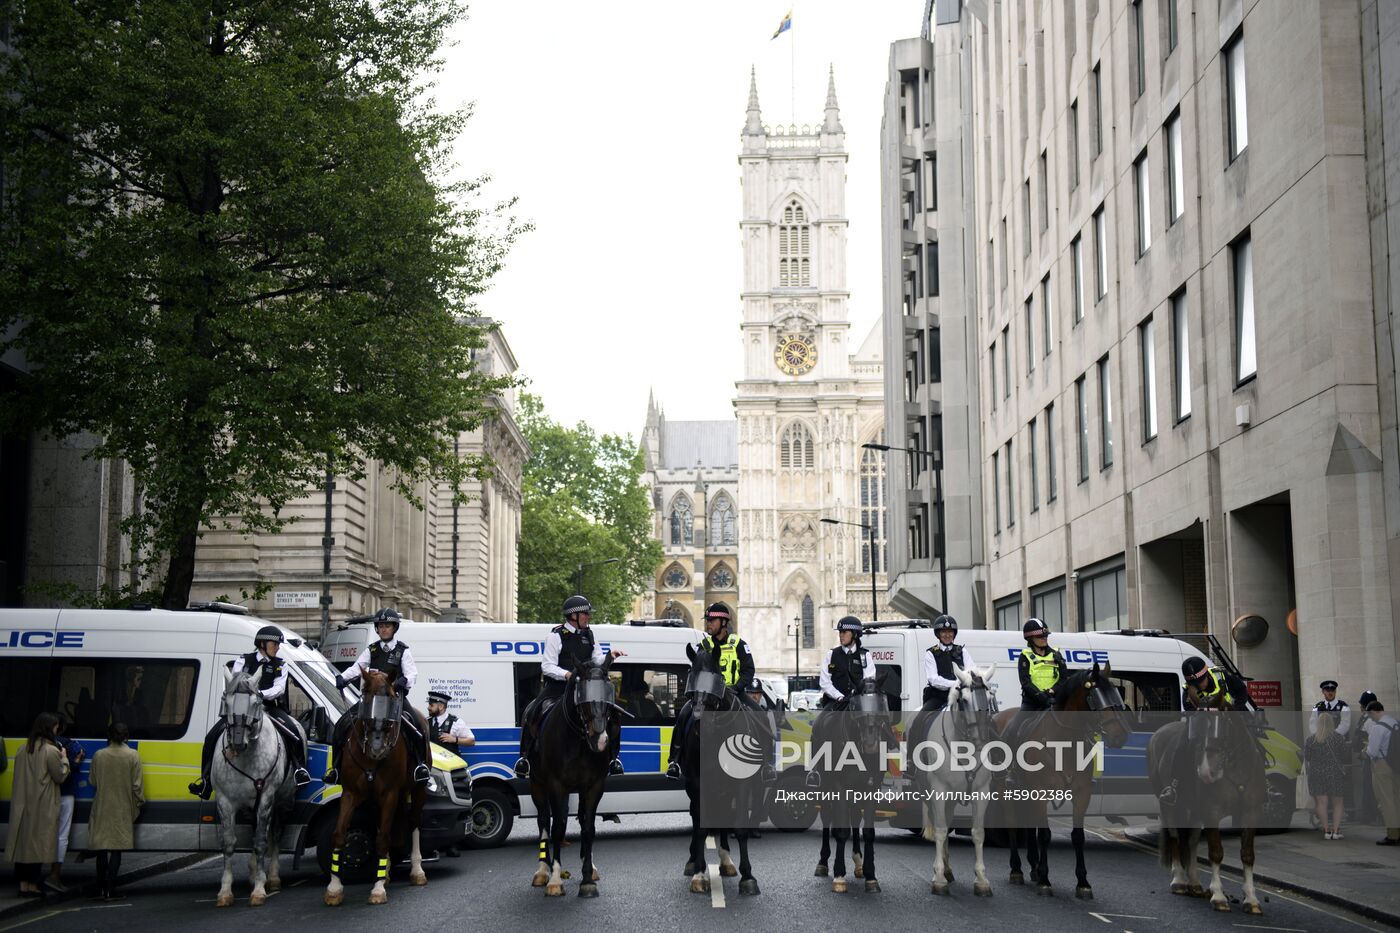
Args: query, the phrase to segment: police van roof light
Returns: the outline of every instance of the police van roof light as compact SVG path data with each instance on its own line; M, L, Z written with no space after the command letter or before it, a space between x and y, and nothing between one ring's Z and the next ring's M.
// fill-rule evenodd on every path
M249 615L250 611L247 607L230 603L218 601L193 601L188 604L188 610L214 612L239 615Z

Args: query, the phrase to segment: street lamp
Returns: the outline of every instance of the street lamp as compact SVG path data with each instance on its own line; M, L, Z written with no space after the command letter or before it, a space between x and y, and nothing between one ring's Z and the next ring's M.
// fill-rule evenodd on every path
M615 564L620 562L620 558L608 558L610 559L590 562L584 562L577 565L576 578L576 593L582 596L584 572L586 568L610 564Z
M796 679L800 678L800 639L802 631L801 622L801 616L799 615L794 617L793 623L789 627L789 633L794 637L794 684L793 689L797 689Z
M878 615L876 585L876 570L875 529L873 525L861 522L855 522L829 518L821 518L822 523L834 525L847 525L864 529L868 534L869 538L872 608L871 622L878 621Z
M875 443L867 443L862 445L864 449L883 452L895 450L929 458L933 463L935 482L935 495L937 506L937 524L936 539L939 558L939 565L941 599L943 604L942 613L948 613L948 588L946 566L946 543L944 519L944 506L941 483L942 458L941 450L937 453L910 447L904 447Z

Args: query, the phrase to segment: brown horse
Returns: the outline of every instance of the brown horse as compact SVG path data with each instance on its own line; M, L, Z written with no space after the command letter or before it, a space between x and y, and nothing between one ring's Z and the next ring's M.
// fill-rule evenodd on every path
M413 782L407 743L413 739L401 735L400 722L403 702L385 673L361 667L363 691L348 738L339 767L342 795L333 841L331 877L323 899L327 906L340 906L345 893L339 877L340 854L353 813L362 802L372 801L377 805L378 825L376 839L377 877L368 902L373 905L387 903L386 883L388 878L391 842L395 819L407 793L409 826L412 830L410 883L421 886L428 883L420 861L419 830L427 789Z
M1016 825L1023 828L1008 831L1010 847L1010 884L1024 884L1019 853L1019 838L1024 832L1030 871L1039 895L1054 895L1048 874L1048 851L1051 834L1048 824L1047 801L1052 795L1068 793L1073 801L1071 838L1076 858L1076 898L1093 899L1084 859L1084 819L1093 791L1093 766L1081 766L1076 751L1064 757L1065 768L1057 768L1055 741L1089 745L1098 734L1110 747L1122 747L1132 730L1125 714L1126 706L1118 689L1110 682L1111 666L1095 664L1092 669L1072 672L1058 689L1055 707L1046 712L1028 714L1039 718L1027 728L1020 730L1019 741L1040 743L1024 755L1028 768L1015 767L1017 791L1028 792L1032 799L1012 805ZM1004 738L1014 710L1009 710L997 717L997 726Z
M1204 826L1213 878L1208 893L1214 910L1228 912L1231 907L1221 885L1220 869L1224 854L1220 824L1227 815L1233 815L1240 832L1240 857L1243 870L1243 911L1254 916L1262 913L1253 880L1256 830L1263 824L1263 807L1268 795L1264 755L1251 732L1250 713L1226 709L1222 694L1207 702L1192 685L1187 684L1188 702L1199 711L1187 714L1197 718L1188 730L1188 722L1173 722L1157 730L1147 746L1148 767L1155 788L1162 788L1175 776L1183 778L1178 799L1191 802L1189 808L1182 803L1162 807L1159 835L1159 854L1162 866L1172 870L1172 894L1206 897L1196 877L1196 849ZM1177 775L1176 762L1184 751L1193 764L1188 773ZM1192 742L1191 732L1202 735L1204 741Z

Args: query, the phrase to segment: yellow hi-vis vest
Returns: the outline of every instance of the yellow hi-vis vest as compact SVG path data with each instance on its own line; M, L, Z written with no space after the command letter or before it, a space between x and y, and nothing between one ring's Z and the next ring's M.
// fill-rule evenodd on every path
M738 655L738 639L730 635L720 647L720 667L722 675L727 686L733 687L738 683L740 671L740 661ZM701 643L701 649L707 652L713 650L714 641L707 635Z
M1217 667L1209 670L1211 682L1210 689L1196 691L1202 699L1211 699L1222 695L1224 707L1234 707L1233 698L1228 689L1223 671Z
M1039 690L1048 691L1056 684L1059 678L1058 659L1053 649L1043 656L1038 654L1029 647L1025 647L1022 652L1022 656L1028 660L1030 678L1033 685Z

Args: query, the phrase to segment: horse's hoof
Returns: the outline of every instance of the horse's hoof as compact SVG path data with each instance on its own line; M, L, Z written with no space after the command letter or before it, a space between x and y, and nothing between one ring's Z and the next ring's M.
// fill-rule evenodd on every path
M1198 884L1191 884L1188 890L1188 894L1193 897L1204 899L1211 897L1209 890Z
M846 893L848 887L846 879L842 876L837 878L833 878L831 884L831 889L833 893Z
M695 875L695 867L693 862L687 862L683 870L683 876L689 877Z
M692 877L689 890L693 893L707 893L709 890L709 884L708 879L701 877Z
M990 897L993 893L990 883L974 883L974 894L979 897Z
M953 883L955 880L953 873L950 867L946 869L946 879L949 883Z
M739 893L742 895L755 896L760 894L759 886L755 878L748 878L740 881L739 886Z
M814 877L826 877L829 873L828 865L823 863L819 863L814 870Z
M220 893L218 896L216 902L216 907L223 908L232 906L234 902L234 897L232 893Z
M563 896L564 892L563 884L548 884L546 887L546 896L551 897L558 897Z
M382 905L387 903L388 901L387 893L379 892L371 892L367 902L370 905Z
M281 890L282 886L280 878L270 878L266 881L265 890L269 893L274 893Z
M343 891L334 893L326 892L323 899L326 906L331 907L337 907L343 904Z
M577 896L581 898L595 898L599 896L598 886L594 883L588 882L584 882L580 884Z
M1194 896L1187 883L1173 883L1170 888L1170 893L1174 895L1190 896Z
M1054 891L1051 885L1047 883L1037 884L1037 895L1047 897L1054 896Z
M867 879L865 882L865 889L866 893L881 893L882 889L877 879Z
M1013 885L1024 885L1024 874L1019 871L1012 871L1009 876L1009 883Z
M1262 915L1262 907L1257 903L1245 903L1243 906L1243 910L1246 914L1255 915Z
M591 881L596 883L596 882L600 881L600 875L597 869L595 867L591 873Z
M720 867L720 874L724 877L736 877L738 874L738 868L732 864L722 864Z
M1214 910L1218 912L1230 912L1231 909L1228 900L1212 900L1211 905Z
M421 868L416 871L411 873L409 879L411 884L415 886L425 886L428 884L426 874Z
M950 896L950 886L944 882L934 882L931 887L931 893L940 896Z
M854 870L853 874L855 878L860 879L864 879L864 871L863 866L857 866Z
M1093 899L1093 891L1091 886L1087 885L1077 885L1075 891L1075 898L1091 900Z
M570 871L566 870L562 870L560 874L561 879L566 880L571 879L572 876Z

